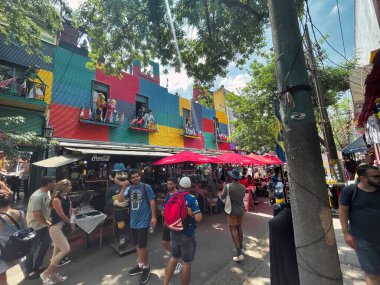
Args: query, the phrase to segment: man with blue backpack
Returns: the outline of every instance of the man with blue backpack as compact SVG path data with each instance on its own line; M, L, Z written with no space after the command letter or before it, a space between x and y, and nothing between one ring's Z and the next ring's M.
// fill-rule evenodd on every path
M339 215L343 233L346 243L355 250L362 268L366 275L366 280L368 285L380 284L380 228L377 226L380 215L380 172L377 167L366 164L362 164L357 167L356 171L359 180L358 184L349 185L342 190L340 198Z
M165 226L171 230L170 234L171 242L171 256L166 267L164 279L164 285L168 285L172 277L177 264L180 259L183 261L183 268L181 276L181 281L182 285L186 285L190 284L191 274L191 264L194 258L196 248L195 229L196 222L201 222L202 216L196 197L190 194L188 191L191 186L191 181L189 177L182 177L179 183L179 191L176 192L168 196L164 204L164 220Z

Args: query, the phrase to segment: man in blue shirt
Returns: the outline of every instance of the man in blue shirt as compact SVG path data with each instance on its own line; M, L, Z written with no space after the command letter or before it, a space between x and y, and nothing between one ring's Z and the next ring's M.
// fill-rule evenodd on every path
M171 231L170 235L171 237L171 250L172 255L168 262L165 272L164 281L164 285L168 285L173 275L174 270L180 258L183 262L183 268L181 278L182 285L186 285L190 284L191 274L191 263L194 259L196 247L195 232L195 226L196 222L201 222L202 216L197 199L193 195L189 194L185 195L186 205L188 210L187 223L187 227L182 231ZM191 186L191 181L189 177L182 177L179 183L179 192L188 191ZM167 202L174 194L170 194L167 198L164 205L165 206Z
M130 203L130 225L133 243L137 246L137 257L138 263L135 267L128 271L128 274L132 276L142 274L140 280L140 284L145 284L148 282L150 274L150 268L148 264L147 235L149 227L155 227L157 222L155 208L156 210L155 196L152 189L149 185L142 183L140 175L136 170L130 170L130 178L132 185L128 187L124 185L119 195L119 202L123 202L128 196Z

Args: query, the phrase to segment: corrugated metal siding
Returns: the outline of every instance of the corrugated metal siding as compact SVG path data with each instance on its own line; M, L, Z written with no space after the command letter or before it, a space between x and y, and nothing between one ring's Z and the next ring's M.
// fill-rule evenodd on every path
M203 132L204 132L214 133L215 132L214 127L214 121L209 119L205 119L204 117L203 122Z
M65 105L78 108L85 107L90 107L91 101L91 94L89 90L85 90L68 86L69 85L55 84L53 90L53 92L52 103Z
M149 144L152 145L163 146L184 147L184 141L182 135L181 137L182 131L181 129L171 128L166 126L158 125L158 132L149 134Z
M41 58L33 54L27 54L24 50L13 45L5 45L3 40L0 36L0 59L9 62L26 67L34 65L39 65L43 69L50 71L53 71L53 64L44 62ZM43 47L44 49L43 53L48 56L53 60L55 56L55 46L43 42Z
M42 68L38 74L44 82L48 85L45 91L45 99L44 101L49 104L51 103L52 94L53 80L53 73L50 71L44 70Z
M229 151L230 149L230 143L226 142L218 142L218 149L220 150Z
M204 149L205 147L204 139L203 137L199 139L187 138L185 136L184 141L184 147L189 148Z
M224 91L223 89L220 89L215 92L214 93L214 104L215 110L219 111L220 112L226 112L225 100Z
M180 116L179 105L179 97L169 93L165 96L167 96L167 101L166 99L167 105L167 110L169 114Z
M205 148L208 149L217 149L216 142L215 143L215 138L214 134L208 133L203 133L204 137Z
M56 104L51 104L51 113L50 122L51 126L55 129L55 137L80 139L87 140L108 141L109 137L108 126L102 126L98 125L83 123L79 123L80 108L75 108L68 106Z
M216 118L218 118L219 123L228 124L227 114L223 112L221 112L217 110L216 111Z
M219 123L219 129L221 134L229 135L228 134L228 125L221 123Z
M140 78L139 77L140 87L139 94L140 94L149 98L149 103L148 101L149 108L153 110L153 112L155 112L159 111L165 113L166 113L168 109L167 106L167 93L168 95L167 89L164 88L156 84L144 79Z
M25 122L22 124L17 126L17 131L22 132L34 132L38 135L42 135L42 128L44 124L44 115L40 113L34 112L30 112L14 108L12 108L0 107L0 117L12 117L21 116L25 118Z
M117 76L109 76L105 75L102 71L96 69L96 80L103 83L110 85L110 97L114 99L121 100L127 102L131 104L135 104L136 100L136 94L139 90L139 79L129 74L122 72L122 79Z
M187 99L180 97L179 102L179 108L180 116L183 116L183 112L182 110L183 108L191 111L191 101Z
M174 115L169 113L168 115L167 113L167 126L171 127L176 128L182 129L183 127L183 118L178 115L180 114L176 114Z
M205 118L213 120L214 117L216 117L216 114L215 109L212 109L202 106L202 112L203 118Z

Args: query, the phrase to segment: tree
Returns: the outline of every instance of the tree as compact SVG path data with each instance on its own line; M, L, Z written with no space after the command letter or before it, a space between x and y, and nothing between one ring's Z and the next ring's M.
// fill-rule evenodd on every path
M57 5L63 7L65 2L62 0L2 0L0 3L0 35L3 39L5 44L10 45L14 45L18 47L22 47L29 54L35 54L47 61L51 61L52 59L43 54L41 38L43 32L45 32L57 35L62 28L62 19L57 9Z
M160 58L162 65L174 67L177 71L183 66L189 75L201 83L212 83L217 75L225 76L228 65L234 61L238 66L242 66L253 53L265 44L265 30L268 26L268 13L267 0L248 1L232 0L191 0L165 1L149 0L142 1L136 0L115 0L109 1L87 0L80 7L75 18L76 26L87 33L91 40L91 51L90 55L92 62L88 67L99 68L109 74L119 74L121 70L131 66L133 60L137 58L146 62L150 59ZM177 40L173 37L171 23L165 4L169 7L172 15L172 21ZM303 0L296 0L300 7ZM180 55L177 51L177 44Z
M228 94L227 99L238 119L232 123L237 127L234 136L240 145L247 151L257 151L273 149L275 143L273 129L274 131L274 101L278 99L275 95L277 91L276 79L275 60L273 52L269 53L261 53L261 60L256 59L251 63L249 73L252 79L242 91L241 95ZM338 104L343 92L349 89L349 83L348 76L351 70L354 66L354 61L350 61L338 66L318 66L322 80L322 87L326 101L327 106L334 106L335 109L339 109L344 105ZM318 112L316 100L314 100L315 111Z

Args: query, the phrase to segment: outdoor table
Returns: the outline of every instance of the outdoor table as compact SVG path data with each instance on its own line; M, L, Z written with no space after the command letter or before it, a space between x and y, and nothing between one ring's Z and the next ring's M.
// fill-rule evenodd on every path
M86 233L86 235L87 247L89 244L89 235L94 232L94 230L100 226L99 248L100 247L102 246L103 229L101 226L104 222L107 216L105 214L95 210L90 206L85 206L87 207L81 207L78 212L78 214L74 216L73 221L76 225Z

